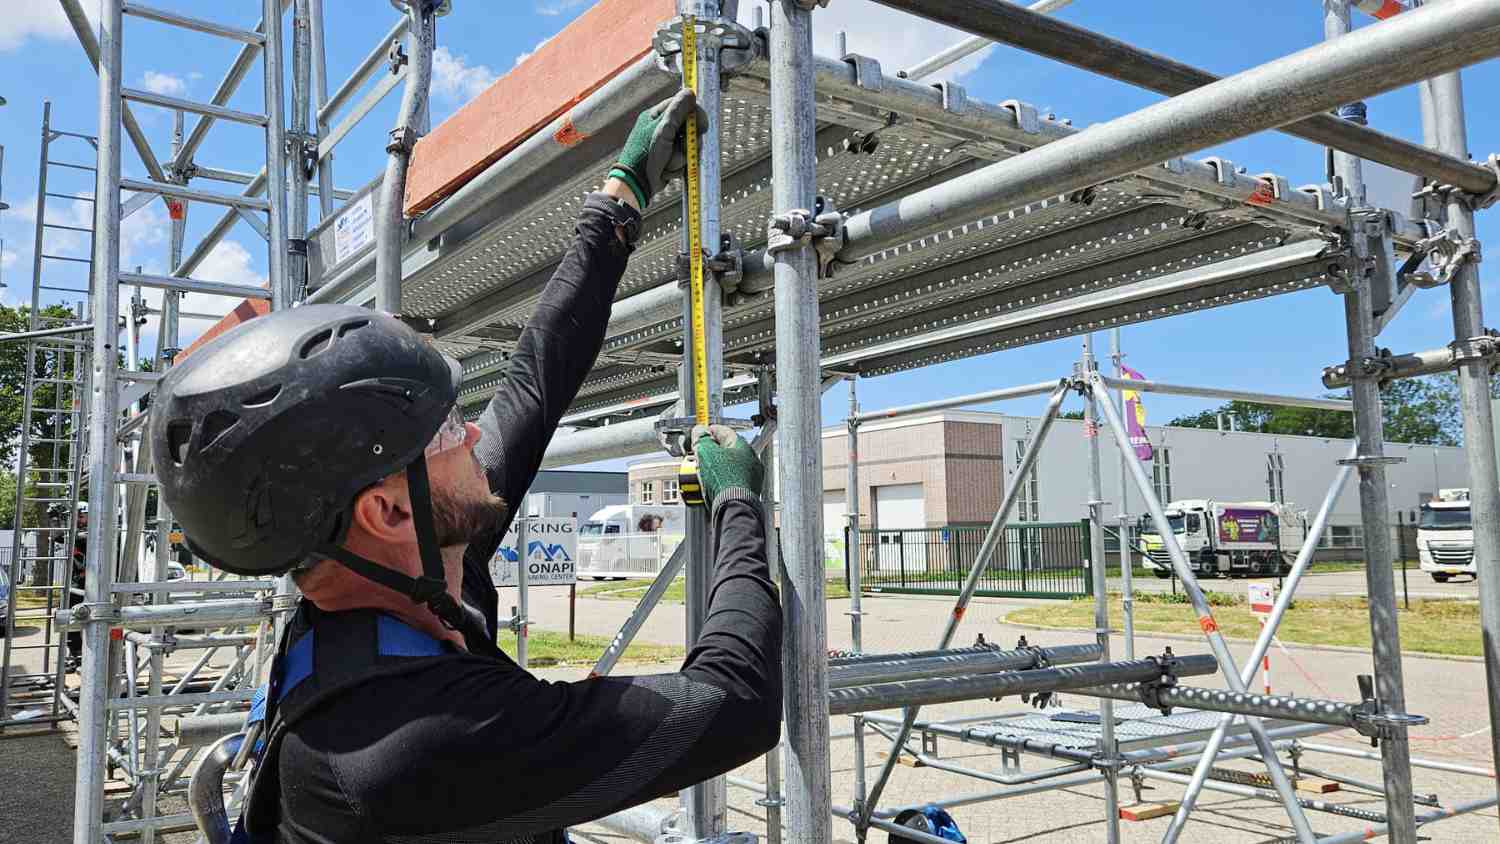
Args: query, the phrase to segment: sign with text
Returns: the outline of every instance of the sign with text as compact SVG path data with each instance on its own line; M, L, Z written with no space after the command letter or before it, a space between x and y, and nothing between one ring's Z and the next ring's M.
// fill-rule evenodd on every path
M1218 515L1218 528L1220 542L1274 542L1278 540L1279 526L1276 514L1268 509L1225 508Z
M1248 602L1250 610L1256 616L1265 617L1269 616L1273 610L1276 598L1275 587L1271 584L1252 583L1248 583Z
M533 517L525 520L527 553L524 562L528 586L573 585L576 581L577 538L576 519L569 517ZM504 541L490 563L492 576L497 587L519 586L518 568L523 562L519 551L517 522L513 521L506 533Z

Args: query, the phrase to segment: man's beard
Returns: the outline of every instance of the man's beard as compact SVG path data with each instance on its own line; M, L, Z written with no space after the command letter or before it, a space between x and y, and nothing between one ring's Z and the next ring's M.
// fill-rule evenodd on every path
M475 496L456 495L435 488L431 493L433 515L436 537L439 547L450 547L468 544L475 538L494 531L508 514L508 505L502 497L488 492Z

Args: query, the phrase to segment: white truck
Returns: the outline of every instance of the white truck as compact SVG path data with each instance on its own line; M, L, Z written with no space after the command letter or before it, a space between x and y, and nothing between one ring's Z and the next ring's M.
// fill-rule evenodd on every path
M1305 535L1301 514L1290 506L1267 501L1221 502L1205 499L1175 500L1166 506L1165 511L1177 542L1186 554L1196 575L1206 579L1220 576L1263 576L1287 573ZM1149 515L1140 520L1140 540L1145 552L1145 563L1159 579L1172 577L1171 561L1163 541Z
M685 536L685 507L681 504L667 505L613 505L597 511L580 525L578 540L578 558L576 570L580 577L590 577L596 580L632 577L654 577L661 569Z
M1421 505L1417 529L1417 543L1421 570L1429 573L1434 581L1441 583L1456 575L1466 575L1477 580L1477 570L1474 559L1473 533L1468 488L1439 490L1437 497Z

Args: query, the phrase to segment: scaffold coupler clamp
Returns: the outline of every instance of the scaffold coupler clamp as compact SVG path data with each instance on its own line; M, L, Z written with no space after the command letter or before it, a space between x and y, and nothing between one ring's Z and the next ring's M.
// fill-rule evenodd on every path
M1031 645L1023 634L1018 640L1016 650L1030 654L1033 660L1032 670L1040 670L1053 667L1042 648ZM1034 693L1026 692L1020 695L1022 702L1032 704L1038 709L1045 709L1053 698L1055 693L1043 691ZM1000 701L1001 697L993 700Z
M813 210L797 209L773 216L769 222L766 254L768 267L772 264L776 254L811 244L817 253L818 277L823 279L832 277L837 255L846 243L845 218L826 197L816 198Z
M1425 716L1384 711L1376 693L1372 676L1362 674L1357 677L1362 702L1354 707L1354 729L1360 734L1370 739L1372 747L1377 747L1380 739L1404 738L1408 728L1428 724L1430 719Z
M1168 646L1160 657L1147 657L1158 664L1160 671L1159 677L1139 683L1137 688L1143 704L1159 711L1165 716L1171 715L1173 707L1162 700L1160 692L1164 689L1174 688L1178 683L1177 672L1179 660Z
M1382 380L1395 369L1390 349L1378 349L1376 355L1368 356L1325 367L1322 376L1323 384L1330 389L1340 389L1355 380L1372 378Z
M707 275L711 276L717 281L723 300L734 302L731 295L736 293L744 277L744 250L731 234L723 234L720 239L720 251L714 255L705 255L704 266ZM688 286L691 276L691 266L690 255L686 252L678 252L675 258L674 269L674 277L680 286Z
M1476 360L1491 361L1500 356L1500 333L1493 329L1487 329L1485 334L1478 336L1451 342L1449 346L1455 366Z
M1426 256L1433 270L1430 281L1423 280L1422 287L1435 287L1447 285L1462 266L1470 262L1477 264L1482 261L1482 250L1479 240L1462 236L1450 228L1445 228L1426 238L1419 240L1414 246L1414 253Z
M1475 196L1471 204L1474 209L1479 210L1488 209L1500 201L1500 154L1491 154L1484 165L1496 176L1497 186L1484 194Z
M754 32L726 17L696 19L698 43L708 45L718 53L721 74L731 73L753 61L756 56ZM658 26L652 42L658 68L667 73L679 75L683 72L678 58L682 51L684 17L680 16L669 19Z

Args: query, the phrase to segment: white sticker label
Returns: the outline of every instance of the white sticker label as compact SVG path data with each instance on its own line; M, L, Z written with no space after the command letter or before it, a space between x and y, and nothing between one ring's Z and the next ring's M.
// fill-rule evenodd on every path
M570 585L576 583L577 534L576 519L569 517L526 518L526 571L528 587ZM489 563L496 587L519 586L518 570L521 560L518 543L516 522L512 522L500 547Z
M340 264L374 241L373 218L373 193L368 193L351 203L335 221L335 264Z
M1275 588L1272 584L1250 583L1248 587L1248 602L1251 612L1258 616L1269 616L1273 610L1276 599Z

